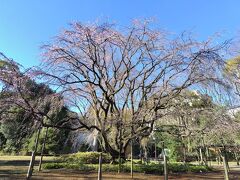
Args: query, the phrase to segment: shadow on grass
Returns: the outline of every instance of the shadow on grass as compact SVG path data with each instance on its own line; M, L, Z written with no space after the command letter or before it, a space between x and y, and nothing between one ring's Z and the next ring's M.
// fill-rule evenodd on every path
M23 174L27 172L23 170L0 170L0 178L2 174L3 175L11 175L15 174L15 175L19 174Z
M3 166L28 166L30 161L31 160L5 160L7 161L3 160L0 160L0 169L2 165ZM53 161L50 160L44 160L44 163L51 162ZM39 164L39 160L36 160L35 163L35 165L38 165Z

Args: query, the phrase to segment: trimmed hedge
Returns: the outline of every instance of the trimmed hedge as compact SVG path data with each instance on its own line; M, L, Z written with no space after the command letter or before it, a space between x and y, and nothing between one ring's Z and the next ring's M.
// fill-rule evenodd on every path
M73 169L87 172L95 170L96 168L92 166L85 165L79 164L75 164L63 163L57 162L59 163L44 163L42 167L44 168L42 169L60 169L64 168L69 169Z
M99 152L78 152L78 153L66 155L60 157L56 159L57 161L58 162L44 163L42 168L47 169L58 169L63 168L70 169L74 169L86 172L92 171L96 172L98 170ZM179 163L169 163L168 165L168 169L170 173L174 173L195 172L207 172L212 170L210 167L201 165L196 165L185 163L187 164ZM148 164L142 164L141 161L134 161L134 172L146 173L151 174L163 174L163 164L156 163L152 162ZM117 172L118 170L118 164L109 164L111 160L111 159L110 155L103 153L102 155L103 159L103 163L102 168L103 172ZM131 164L130 161L124 161L126 162L121 165L121 171L124 172L130 172L131 168Z
M170 163L168 166L170 172L176 173L181 172L208 172L213 170L213 169L207 166L201 165L196 165L185 163L187 164L177 163Z
M99 160L99 157L100 153L98 152L80 152L72 154L62 156L56 160L59 162L65 162L74 163L91 164L98 164ZM111 156L105 153L103 153L102 156L102 162L105 163L110 163L111 159Z
M64 163L45 163L41 166L45 169L56 169L65 168L66 166L66 164Z
M57 163L47 163L43 164L43 168L46 169L57 169L62 168L71 169L75 169L86 172L93 171L97 171L98 169L98 165L96 164L87 164L77 163L59 162ZM194 172L208 172L212 170L212 169L207 166L199 165L188 164L176 163L172 163L168 164L169 173L173 173ZM134 172L144 173L151 174L158 174L162 175L163 173L163 165L161 164L149 163L151 164L135 164L134 167ZM118 170L118 165L116 164L103 164L102 167L103 172L117 172ZM121 165L121 171L124 172L130 172L131 168L130 163L125 163Z

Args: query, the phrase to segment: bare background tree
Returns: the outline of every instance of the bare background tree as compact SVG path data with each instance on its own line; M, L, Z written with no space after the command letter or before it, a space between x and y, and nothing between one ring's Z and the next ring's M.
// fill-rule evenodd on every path
M145 22L141 23L137 21L130 26L125 28L119 28L110 24L90 24L86 25L79 23L72 24L70 29L66 30L54 39L52 43L44 46L43 61L42 70L35 71L40 75L43 75L49 84L58 89L65 98L65 102L73 109L81 115L79 128L85 128L94 130L98 132L100 141L103 149L111 154L114 158L118 156L119 152L123 156L130 141L136 138L149 136L153 130L155 122L163 116L162 109L168 107L169 101L178 95L182 90L201 83L206 83L210 81L220 82L221 74L224 63L223 55L227 43L225 42L219 45L214 45L211 40L201 42L197 41L188 35L183 34L179 37L173 37L168 35L164 32L153 28L149 22Z

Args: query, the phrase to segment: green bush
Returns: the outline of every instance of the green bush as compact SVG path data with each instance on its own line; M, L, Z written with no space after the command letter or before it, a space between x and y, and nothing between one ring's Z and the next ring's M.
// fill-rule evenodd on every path
M163 165L161 164L146 164L148 165L143 165L138 168L140 168L138 172L143 172L149 174L161 174L162 176L163 172Z
M185 164L180 163L172 163L168 165L169 171L171 172L175 172L173 173L178 172L207 172L213 170L210 167L202 165Z
M142 160L136 160L138 161L134 161L134 164L143 164Z
M59 169L63 168L70 169L74 169L82 171L87 172L94 170L96 170L96 167L92 166L85 165L81 164L77 164L63 163L58 162L56 163L44 163L42 167L45 169Z
M187 172L188 170L188 166L186 164L178 163L172 163L168 165L168 167L169 171L174 173L181 172Z
M103 164L102 166L102 170L105 172L117 172L118 170L118 164Z
M190 172L208 172L213 170L213 169L207 166L201 165L190 165L188 169L189 169Z
M71 169L75 169L86 172L93 171L97 171L98 169L98 165L96 164L89 164L77 163L63 162L60 162L56 163L45 163L42 168L49 169L57 169L62 168ZM213 170L207 166L189 164L175 163L169 163L168 166L169 172L172 173L194 172L207 172ZM162 175L163 173L163 164L151 163L149 164L134 164L134 172L144 173L151 174L158 174ZM117 172L119 167L118 168L118 164L103 164L102 167L103 172ZM121 165L121 172L130 172L131 168L131 164L129 163L125 163Z
M98 152L78 152L73 154L61 156L58 160L58 161L63 162L77 163L88 164L98 164L99 160L99 157L100 153ZM103 153L102 156L102 162L105 163L110 163L111 159L111 156L105 153Z
M45 163L42 165L43 169L56 169L65 168L66 167L66 163Z
M96 170L96 167L88 165L78 164L66 164L66 168L69 169L74 169L86 172L90 172L91 171Z

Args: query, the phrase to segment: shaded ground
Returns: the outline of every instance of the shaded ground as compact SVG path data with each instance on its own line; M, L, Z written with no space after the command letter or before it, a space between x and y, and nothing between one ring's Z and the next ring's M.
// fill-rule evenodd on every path
M29 161L31 157L27 156L0 156L0 179L6 180L15 179L25 179ZM34 171L32 179L35 180L45 180L49 179L56 180L96 180L98 175L95 173L85 173L74 170L57 169L59 170L45 170L41 172ZM216 180L220 180L224 179L223 172L220 168L219 170L214 172L208 173L195 173L173 174L169 175L169 179L178 180ZM126 180L131 179L130 175L126 173L119 174L115 173L103 173L103 179L110 180ZM156 180L163 179L163 176L150 175L146 174L136 173L135 172L133 180ZM231 170L230 179L235 180L240 180L240 167L235 166L231 163ZM48 156L44 161L51 161L54 159ZM39 157L36 158L39 160ZM34 168L37 169L37 167Z

